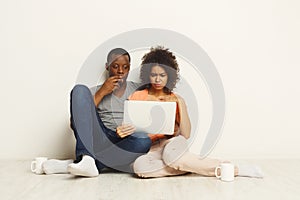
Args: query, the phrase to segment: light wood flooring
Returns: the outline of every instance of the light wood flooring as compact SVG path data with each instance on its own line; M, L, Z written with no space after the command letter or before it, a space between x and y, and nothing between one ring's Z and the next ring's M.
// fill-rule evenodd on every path
M268 200L275 200L279 199L288 200L300 200L300 160L269 160L238 160L233 163L248 163L260 165L266 176L262 179L237 177L234 181L229 183L221 181L213 177L203 177L192 174L182 176L151 179L140 179L128 174L109 171L102 173L97 178L82 178L74 177L69 174L41 175L36 175L30 172L30 161L12 161L0 160L0 200L69 200L74 200L78 199L89 200L111 200L109 199L132 200L139 199L144 200L169 199L174 200L178 199L183 200L197 199L210 200L225 200L229 199L244 200L257 200L261 199Z

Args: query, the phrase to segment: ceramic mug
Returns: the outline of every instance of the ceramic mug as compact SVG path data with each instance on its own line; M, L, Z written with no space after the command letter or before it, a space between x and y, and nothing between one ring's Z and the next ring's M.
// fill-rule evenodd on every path
M234 165L230 163L221 163L223 164L219 164L221 165L215 168L215 175L216 177L221 179L223 181L233 181L234 179ZM218 173L219 172L221 173ZM218 175L219 174L221 175Z
M47 157L36 157L35 160L34 159L31 163L31 171L34 173L38 174L42 174L44 173L42 165L47 159Z

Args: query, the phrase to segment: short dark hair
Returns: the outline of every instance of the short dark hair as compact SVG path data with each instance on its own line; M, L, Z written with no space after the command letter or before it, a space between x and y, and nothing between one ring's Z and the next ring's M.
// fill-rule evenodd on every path
M169 93L171 93L174 88L175 88L176 84L179 79L179 69L176 57L172 52L170 52L168 48L165 48L161 46L160 46L153 48L154 47L151 48L149 53L145 54L142 59L142 62L140 72L140 77L142 84L141 88L140 89L150 88L151 86L150 80L149 78L152 67L157 65L161 67L165 70L168 75L168 80L166 85L164 88L164 92Z
M121 48L115 48L113 49L108 53L107 58L107 62L108 66L112 61L111 58L112 60L112 55L127 55L129 59L129 63L131 59L129 54L125 49Z

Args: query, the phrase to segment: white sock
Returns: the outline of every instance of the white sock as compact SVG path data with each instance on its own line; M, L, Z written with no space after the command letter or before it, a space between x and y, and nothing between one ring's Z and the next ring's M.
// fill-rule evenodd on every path
M95 177L99 175L99 173L95 163L95 161L91 156L85 155L84 155L79 163L73 163L68 165L68 172L69 172L74 175L79 176L91 177Z
M69 164L73 163L73 160L69 159L70 160L63 160L52 159L45 161L43 164L43 169L45 173L49 175L50 174L64 173L68 173L68 172L67 168Z
M264 175L260 167L255 165L240 165L236 166L238 167L238 176L249 177L259 178L263 178L264 176Z

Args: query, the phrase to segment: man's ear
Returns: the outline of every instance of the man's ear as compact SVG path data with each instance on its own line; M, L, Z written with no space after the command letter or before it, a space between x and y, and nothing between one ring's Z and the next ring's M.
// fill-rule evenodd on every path
M108 72L109 68L108 63L106 63L105 66L105 67Z

